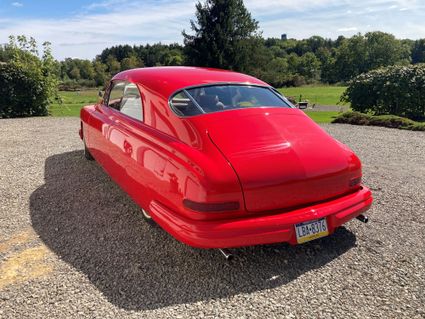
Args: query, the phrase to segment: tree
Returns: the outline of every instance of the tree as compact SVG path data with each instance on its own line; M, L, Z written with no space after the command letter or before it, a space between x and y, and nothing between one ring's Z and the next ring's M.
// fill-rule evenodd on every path
M425 61L425 39L420 39L415 41L413 46L412 53L412 63L416 64L417 63L424 63Z
M106 86L108 79L110 76L106 71L107 68L106 65L101 62L97 60L96 59L93 63L93 66L95 71L95 75L94 79L97 86Z
M121 68L121 64L120 63L113 55L109 55L107 59L106 66L107 64L108 70L112 75L114 75L120 72Z
M79 66L81 78L91 80L93 80L95 76L95 71L93 67L93 64L88 60L79 60Z
M337 47L335 50L335 67L336 81L347 81L356 76L367 71L381 67L398 64L405 65L410 62L410 50L408 45L397 39L392 35L384 32L369 32L364 35L358 34L350 38L338 38L337 43Z
M191 19L191 28L195 35L190 35L183 31L183 34L187 59L186 63L192 65L213 67L244 71L249 70L255 58L251 50L260 43L255 41L261 36L258 32L258 22L254 20L244 5L243 0L207 0L203 3L199 2L196 5L196 22Z
M336 81L347 81L351 79L351 78L368 70L366 62L367 58L367 53L366 42L364 36L360 34L357 34L350 38L345 38L339 37L337 41L339 41L339 45L335 51L335 65L334 63L335 73L337 76Z
M321 64L317 57L311 52L308 52L299 58L298 65L298 74L302 75L303 76L308 80L314 81L319 79L320 75L320 70Z
M81 78L80 69L76 66L74 66L70 72L69 75L70 78L75 80L79 80Z
M124 58L121 62L121 71L126 70L127 70L143 66L143 62L139 60L137 56L133 54L131 54L130 57L128 57Z
M321 82L334 83L338 81L335 78L335 72L334 68L335 60L332 54L334 51L334 49L329 49L325 48L321 48L320 47L316 53L316 56L319 60L321 64L320 75Z
M366 66L367 70L375 69L383 66L387 66L399 64L403 64L405 65L410 63L410 52L409 48L401 43L401 41L397 40L394 35L382 32L369 32L365 34L366 46L366 55L367 53Z

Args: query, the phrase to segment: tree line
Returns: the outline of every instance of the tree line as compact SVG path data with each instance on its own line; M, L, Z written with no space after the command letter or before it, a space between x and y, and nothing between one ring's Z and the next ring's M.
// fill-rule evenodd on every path
M377 31L364 34L357 34L351 37L340 36L336 39L328 39L318 36L300 40L295 39L263 38L257 22L253 19L241 0L207 0L196 5L195 20L191 20L191 32L182 31L183 44L173 44L119 45L104 49L94 60L68 58L62 61L54 61L54 71L63 89L86 87L103 86L112 76L121 71L139 67L182 65L207 66L234 70L250 74L260 78L276 87L287 86L297 86L309 83L345 83L357 75L385 66L417 64L425 62L425 39L414 40L406 39L398 39L392 34ZM8 62L11 57L11 45L0 46L0 62Z

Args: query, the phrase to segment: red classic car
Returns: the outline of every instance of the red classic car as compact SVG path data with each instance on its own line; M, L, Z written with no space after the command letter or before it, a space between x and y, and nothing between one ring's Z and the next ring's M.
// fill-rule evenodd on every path
M339 226L356 217L366 223L367 217L361 215L373 204L370 190L361 184L361 164L358 158L348 147L334 139L268 84L248 75L223 70L189 67L159 67L129 70L117 74L112 80L101 103L82 108L80 136L84 142L86 158L95 159L117 184L121 186L142 209L143 216L154 221L177 239L189 245L202 248L224 248L281 242L301 243L331 234Z

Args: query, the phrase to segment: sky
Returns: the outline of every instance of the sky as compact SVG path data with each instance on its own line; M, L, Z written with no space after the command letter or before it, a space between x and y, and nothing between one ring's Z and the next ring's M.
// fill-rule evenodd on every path
M40 43L47 41L52 43L53 54L59 61L67 57L92 59L106 47L121 44L171 43L175 42L182 43L182 30L190 31L190 19L194 18L196 0L75 0L67 1L51 0L0 0L0 44L8 42L8 36L24 34L33 37ZM289 38L301 39L316 35L334 39L341 35L350 36L359 32L363 33L377 30L392 33L397 37L414 39L425 38L425 0L251 0L245 0L245 5L259 24L264 37L278 37L285 32Z

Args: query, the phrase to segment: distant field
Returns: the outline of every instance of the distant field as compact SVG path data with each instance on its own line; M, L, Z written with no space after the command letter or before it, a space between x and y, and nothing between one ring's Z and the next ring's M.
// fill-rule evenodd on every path
M85 105L96 103L99 99L98 95L98 91L94 89L75 92L71 92L61 91L60 94L63 100L63 105L52 104L49 109L52 116L60 117L65 116L79 116L80 109ZM341 87L321 86L313 87L307 86L309 87L287 88L282 88L278 90L287 96L296 96L298 101L300 93L302 95L302 99L308 99L312 105L314 103L322 105L336 105L339 100L340 96L345 89L345 87ZM339 112L329 111L305 111L316 123L329 123Z
M63 105L56 104L52 104L49 109L51 116L79 116L80 109L85 105L92 104L96 103L99 99L97 90L93 89L94 90L87 90L74 92L60 91L59 93L63 101Z
M277 89L286 96L294 97L296 101L300 101L300 94L301 96L301 100L308 100L310 104L327 105L346 105L339 102L341 95L345 91L346 87L340 86L306 86L302 87L295 87L283 88Z

